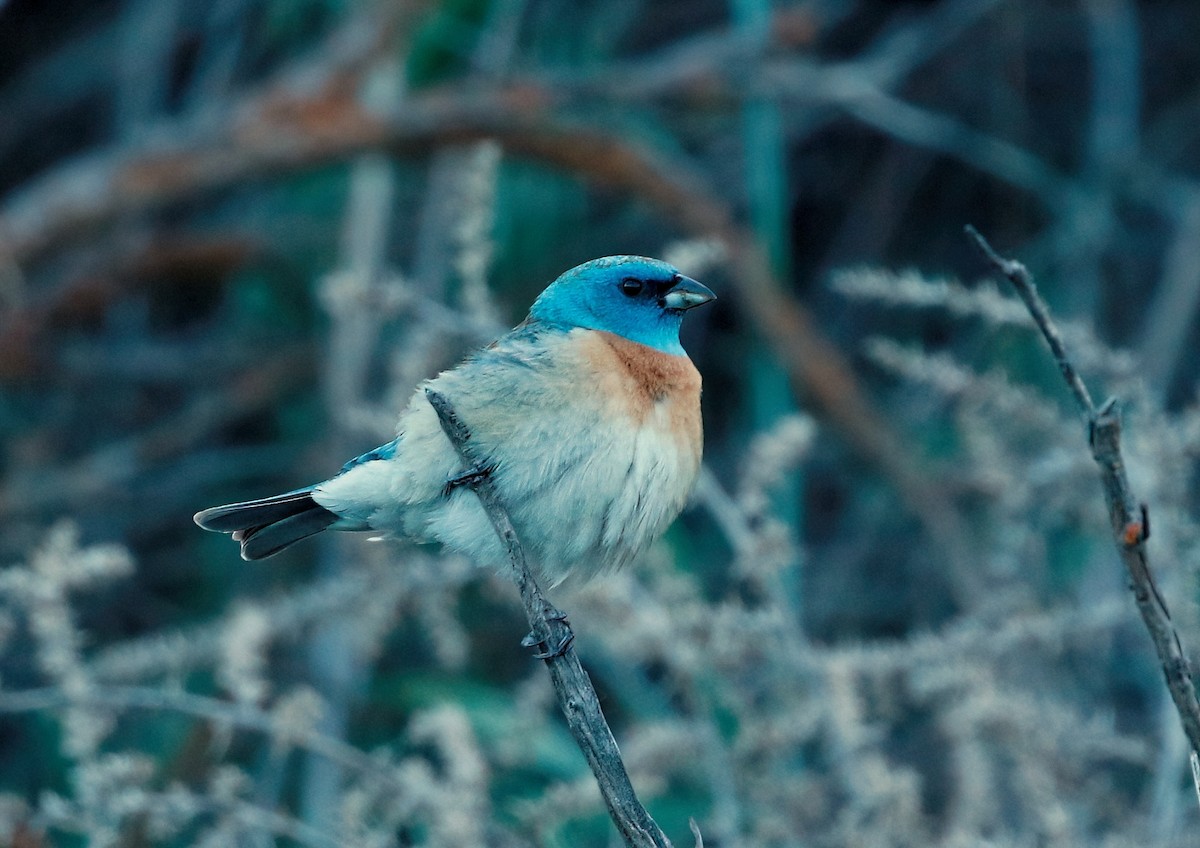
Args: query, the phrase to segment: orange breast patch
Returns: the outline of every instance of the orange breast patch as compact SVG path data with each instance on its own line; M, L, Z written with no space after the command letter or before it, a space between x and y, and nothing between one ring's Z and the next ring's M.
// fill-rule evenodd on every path
M662 427L684 444L691 443L699 447L702 438L699 402L702 378L688 357L668 354L604 331L590 331L585 342L585 355L597 374L598 384L589 390L608 393L623 407L623 411L639 424Z

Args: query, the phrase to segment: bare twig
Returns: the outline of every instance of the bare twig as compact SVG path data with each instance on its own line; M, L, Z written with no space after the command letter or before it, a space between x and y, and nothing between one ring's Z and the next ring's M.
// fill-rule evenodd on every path
M469 430L446 397L427 388L426 395L438 416L444 431L466 466L466 473L459 481L476 493L508 555L531 629L524 644L541 648L538 656L546 661L563 714L596 779L612 820L627 845L669 847L671 843L638 800L614 739L601 710L597 695L572 646L574 635L565 615L546 601L529 569L525 554L508 513L496 490L483 458L476 455Z
M966 231L978 248L993 266L1011 282L1044 336L1055 358L1056 362L1084 415L1091 419L1095 417L1095 408L1091 396L1078 373L1067 356L1061 336L1049 315L1048 307L1040 297L1030 274L1022 263L999 256L975 228L968 225Z
M1000 257L977 230L968 225L966 232L989 262L1012 283L1047 341L1062 373L1088 423L1089 439L1093 456L1099 467L1116 547L1127 570L1138 609L1154 643L1168 688L1193 751L1200 752L1200 709L1186 653L1150 570L1146 545L1149 534L1149 516L1145 505L1138 502L1130 489L1120 448L1121 420L1114 397L1097 408L1065 350L1060 336L1026 268L1020 262Z

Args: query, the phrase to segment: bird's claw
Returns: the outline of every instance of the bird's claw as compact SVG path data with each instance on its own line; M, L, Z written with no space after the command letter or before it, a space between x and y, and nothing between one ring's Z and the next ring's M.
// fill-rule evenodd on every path
M568 626L567 631L553 648L549 647L547 642L541 639L533 632L528 633L521 641L522 646L528 648L539 648L534 654L535 659L549 660L561 657L569 650L575 639L575 634ZM547 616L548 620L561 622L567 624L567 615L557 610L552 610Z
M444 486L444 492L447 496L457 489L465 486L473 489L490 476L496 469L495 464L481 467L476 466L448 480Z

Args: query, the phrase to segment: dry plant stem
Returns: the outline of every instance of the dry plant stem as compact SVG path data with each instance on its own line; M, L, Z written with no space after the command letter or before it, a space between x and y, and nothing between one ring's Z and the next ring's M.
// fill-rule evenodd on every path
M655 846L669 848L670 842L636 797L618 748L601 710L597 695L572 646L574 635L565 616L546 600L531 573L524 552L510 518L486 469L486 458L477 456L471 443L471 433L446 397L427 388L426 395L438 416L443 429L469 471L454 483L467 486L475 492L507 552L531 629L525 644L543 647L538 656L546 661L562 712L596 779L612 819L627 846Z
M1136 500L1130 488L1120 447L1121 422L1115 397L1096 408L1076 369L1067 355L1060 335L1026 268L1018 261L1005 259L997 254L975 228L968 226L966 232L989 262L1011 282L1026 305L1050 347L1061 371L1087 421L1091 451L1100 471L1116 547L1127 570L1138 609L1154 643L1167 685L1193 752L1200 753L1200 710L1186 653L1150 570L1146 545L1149 534L1147 511Z
M1059 367L1081 410L1090 421L1095 419L1096 411L1091 396L1078 373L1067 356L1060 333L1050 317L1048 308L1038 293L1031 276L1023 264L1018 261L1005 259L997 254L983 236L972 225L967 225L965 231L988 261L1011 282L1044 336Z

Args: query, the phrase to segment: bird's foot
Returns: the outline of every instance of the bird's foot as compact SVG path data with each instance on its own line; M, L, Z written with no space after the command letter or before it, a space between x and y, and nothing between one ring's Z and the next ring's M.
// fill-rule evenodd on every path
M575 634L569 629L552 649L547 643L540 640L532 633L527 634L521 641L523 647L540 649L533 654L535 659L549 660L561 657L570 649L575 639Z
M444 487L444 494L449 495L455 490L464 486L473 489L490 476L496 469L495 464L481 467L476 466L447 481Z
M521 642L523 647L540 649L533 655L537 659L549 660L561 657L571 648L576 636L570 627L567 615L558 609L551 607L545 611L546 620L552 622L558 622L562 624L565 631L552 648L548 641L540 638L532 631L524 637Z

